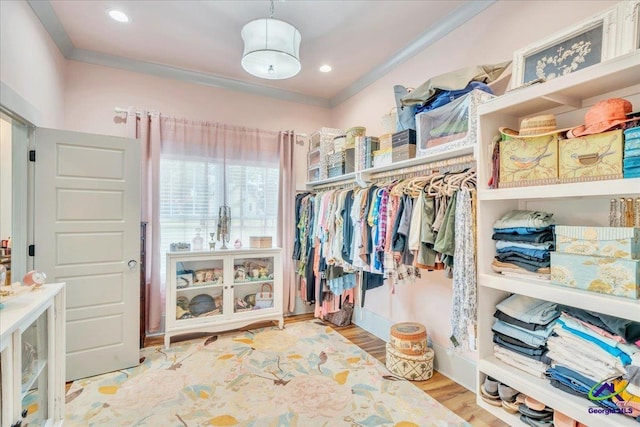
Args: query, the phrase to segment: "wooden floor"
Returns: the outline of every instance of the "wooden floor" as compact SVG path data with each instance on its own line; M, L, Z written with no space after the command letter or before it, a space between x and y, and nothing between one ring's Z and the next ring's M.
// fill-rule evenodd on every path
M509 426L496 418L488 412L476 405L476 395L447 377L435 371L433 377L427 381L413 383L443 405L474 426L481 427L507 427ZM386 352L385 348L386 342L355 325L345 327L333 328L338 332L381 362L385 363ZM312 314L285 317L285 325L291 323L314 319ZM163 344L163 337L148 337L145 341L145 346L158 345ZM192 337L181 336L184 340Z

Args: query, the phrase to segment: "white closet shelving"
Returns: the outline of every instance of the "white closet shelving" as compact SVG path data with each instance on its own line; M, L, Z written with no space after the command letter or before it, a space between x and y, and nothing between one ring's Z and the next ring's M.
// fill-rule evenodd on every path
M465 146L446 151L424 156L391 163L383 166L368 168L361 171L354 172L322 180L307 182L307 188L329 184L342 181L355 180L358 182L366 182L370 180L372 175L379 173L407 168L461 157L466 156L474 155L475 146Z
M499 127L506 126L517 129L522 118L542 114L556 114L559 128L571 127L583 123L586 110L600 100L615 97L624 97L632 102L636 111L640 106L640 50L539 85L516 90L479 106L478 193L478 343L479 348L478 387L488 375L589 426L639 426L633 418L617 414L589 414L591 403L586 399L565 393L551 386L549 380L537 378L503 363L493 356L492 327L496 304L512 293L516 293L633 320L640 321L640 301L627 299L556 286L544 281L511 278L493 272L490 266L495 254L495 244L491 238L493 222L511 209L526 209L541 210L553 213L557 223L575 225L608 225L609 199L623 197L640 197L640 178L496 189L488 188L487 183L491 173L491 150L489 146ZM519 417L483 402L478 389L477 404L512 426L525 426Z

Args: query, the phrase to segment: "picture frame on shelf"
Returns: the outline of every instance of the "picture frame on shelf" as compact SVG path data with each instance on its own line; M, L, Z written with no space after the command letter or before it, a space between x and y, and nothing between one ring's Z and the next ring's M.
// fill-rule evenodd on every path
M512 81L511 88L517 88L535 81L547 81L605 61L618 55L619 36L617 28L620 4L590 18L586 21L524 48L514 52Z

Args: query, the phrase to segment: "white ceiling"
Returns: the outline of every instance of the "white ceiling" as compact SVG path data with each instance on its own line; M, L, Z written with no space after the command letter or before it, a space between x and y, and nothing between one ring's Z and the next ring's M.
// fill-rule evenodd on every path
M240 31L246 22L269 15L270 1L196 1L50 0L48 17L42 11L45 2L30 0L31 5L62 50L67 35L77 53L69 59L95 58L124 59L130 69L141 63L140 71L144 71L141 61L194 72L214 77L216 82L244 83L244 88L270 87L322 101L347 97L367 84L367 78L371 79L372 70L384 74L391 64L398 63L415 53L417 45L432 42L457 26L479 12L478 3L492 3L472 1L339 1L296 0L275 2L275 18L285 20L298 28L302 35L300 51L302 71L291 79L277 81L260 79L245 72L240 65L243 47ZM129 15L131 22L124 24L115 22L105 13L110 9L120 9ZM331 73L320 73L318 67L326 63L334 67Z

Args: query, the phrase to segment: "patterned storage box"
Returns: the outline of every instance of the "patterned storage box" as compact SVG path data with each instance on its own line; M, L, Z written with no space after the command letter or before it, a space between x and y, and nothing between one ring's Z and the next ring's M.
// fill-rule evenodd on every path
M626 227L601 227L571 226L555 225L556 247L557 252L585 255L611 257L625 259L640 259L640 228Z
M412 129L408 129L397 133L392 134L392 146L394 149L399 147L403 147L410 144L415 146L416 142L416 131Z
M389 371L398 376L413 381L422 381L430 379L433 374L434 351L428 347L424 354L415 356L403 354L394 348L390 343L386 343L386 366Z
M516 138L500 141L500 173L499 188L551 184L557 183L558 174L558 142L557 135L526 138Z
M559 140L559 182L576 182L622 178L623 131L617 130L576 138Z
M419 323L411 322L403 322L392 325L390 332L390 344L398 351L406 355L423 355L427 350L427 332L425 326Z
M608 257L601 257L551 252L551 284L575 288L632 299L640 299L640 260L632 260Z

